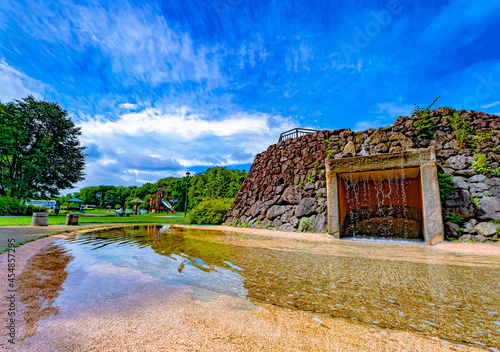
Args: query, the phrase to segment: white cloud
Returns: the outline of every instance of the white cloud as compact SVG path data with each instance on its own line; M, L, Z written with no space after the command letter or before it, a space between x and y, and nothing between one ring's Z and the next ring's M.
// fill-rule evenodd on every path
M353 129L354 132L364 131L367 130L371 128L378 128L382 126L383 125L380 121L376 120L374 121L360 121L356 123Z
M139 106L138 105L130 103L121 103L123 104L119 104L118 107L129 110L135 109Z
M37 99L41 100L43 98L41 94L49 88L49 86L24 74L24 73L14 68L8 64L2 59L0 62L0 101L5 103L13 100L14 99L21 99L21 98L31 94Z
M493 102L493 103L481 106L481 108L490 108L495 106L500 105L500 101L495 101L497 102Z
M267 149L269 145L276 143L280 133L295 127L295 121L290 118L261 113L250 113L240 112L222 118L214 119L184 107L177 109L146 108L138 112L121 114L115 121L107 121L100 118L85 117L79 124L83 132L81 139L83 144L89 147L86 170L87 180L77 186L107 183L125 184L129 185L155 181L162 177L184 175L187 169L196 166L226 166L252 163L254 155Z
M400 116L409 116L414 108L413 106L409 105L399 106L395 103L391 102L392 103L378 103L377 105L379 109L377 113L381 113L385 112L392 118Z
M331 69L335 69L340 70L347 69L354 70L360 72L362 72L361 71L363 67L363 61L362 59L358 59L358 61L354 64L339 63L338 61L333 61L331 65ZM324 66L324 68L328 68L328 66Z
M266 114L252 114L238 113L224 119L214 120L203 118L199 115L195 113L191 113L184 107L170 112L164 112L163 110L155 108L147 108L139 112L123 114L115 121L104 121L101 119L90 119L80 124L84 133L84 138L92 140L109 137L114 135L119 136L123 136L138 137L153 134L166 136L164 137L175 136L175 140L180 140L190 141L198 138L203 135L209 135L222 137L240 134L258 134L270 130L269 122L270 116Z

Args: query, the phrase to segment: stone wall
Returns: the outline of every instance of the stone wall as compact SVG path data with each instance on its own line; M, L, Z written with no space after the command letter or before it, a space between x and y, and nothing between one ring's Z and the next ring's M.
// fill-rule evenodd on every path
M401 116L389 127L358 132L345 129L318 132L272 145L264 152L258 154L230 210L226 215L225 224L240 226L271 228L287 231L327 232L325 173L325 159L391 153L434 146L440 171L453 176L454 188L443 202L443 215L445 219L447 236L454 237L465 235L463 239L485 240L482 236L497 239L490 225L480 225L480 223L500 219L500 176L490 172L485 176L476 172L473 167L474 155L485 154L490 160L489 169L500 167L500 117L472 111L458 111L466 117L472 132L461 146L447 117L455 111L446 107L431 111L431 115L438 120L431 138L420 138L413 118ZM477 145L471 146L474 137L494 130L490 137ZM465 222L460 226L446 221L451 214L460 216Z

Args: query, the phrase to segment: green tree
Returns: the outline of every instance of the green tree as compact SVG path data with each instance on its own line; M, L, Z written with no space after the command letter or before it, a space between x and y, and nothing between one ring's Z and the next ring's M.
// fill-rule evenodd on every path
M196 175L190 181L188 195L189 208L191 209L205 199L212 198L234 198L241 186L247 174L245 171L227 169L222 167L214 167Z
M78 138L81 134L81 130L67 116L67 112L56 103L35 100L32 96L4 104L0 103L0 195L8 195L12 197L44 197L57 195L60 189L72 188L73 184L84 179L83 170L85 163L84 147L81 146Z

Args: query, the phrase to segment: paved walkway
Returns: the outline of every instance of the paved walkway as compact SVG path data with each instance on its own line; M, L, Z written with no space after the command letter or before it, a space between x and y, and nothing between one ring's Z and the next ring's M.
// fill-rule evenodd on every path
M38 226L0 226L0 250L8 247L8 239L15 238L16 243L25 241L29 239L36 238L45 235L60 231L69 230L74 230L78 229L85 228L101 227L107 224L94 224L92 225L80 225L72 226L60 225Z

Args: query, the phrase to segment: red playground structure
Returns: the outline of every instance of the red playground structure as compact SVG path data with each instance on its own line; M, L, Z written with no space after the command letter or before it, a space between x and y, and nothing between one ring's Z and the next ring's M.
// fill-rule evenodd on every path
M149 199L150 203L151 211L152 213L159 212L171 212L177 215L177 211L174 208L173 203L174 205L177 201L174 196L171 200L167 200L164 196L165 196L165 186L161 186L157 191L154 196Z

